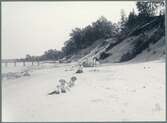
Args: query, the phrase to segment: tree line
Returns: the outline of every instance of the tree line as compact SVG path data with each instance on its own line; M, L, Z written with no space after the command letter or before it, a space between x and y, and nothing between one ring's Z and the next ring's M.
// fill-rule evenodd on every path
M138 11L138 15L137 13L135 13L134 9L130 12L128 16L126 16L124 10L121 10L121 18L119 22L115 23L113 23L105 18L104 16L99 17L98 20L83 28L74 28L70 34L70 38L64 43L64 47L59 51L55 49L51 49L47 51L45 51L43 55L39 56L34 56L26 55L26 56L25 60L29 61L34 60L58 60L67 57L67 58L74 54L80 50L88 47L98 40L99 39L115 38L119 41L125 39L128 34L138 26L142 25L151 21L154 17L159 16L164 16L165 14L165 2L162 0L163 1L142 2L138 2L136 3L136 7Z

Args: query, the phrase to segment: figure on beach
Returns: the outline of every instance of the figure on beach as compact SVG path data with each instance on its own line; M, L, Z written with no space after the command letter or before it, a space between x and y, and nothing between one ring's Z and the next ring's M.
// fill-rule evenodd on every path
M75 81L78 79L74 76L72 78L71 76L70 82L69 80L68 86L71 87L75 85Z
M66 93L66 91L65 86L67 82L63 79L61 79L59 80L61 93Z
M93 67L96 67L98 59L97 57L93 57Z
M78 73L83 73L83 67L81 63L79 63L79 66L77 71L75 72Z
M59 80L59 84L56 86L56 90L55 90L51 92L47 94L49 95L58 94L62 93L66 93L67 89L69 91L71 90L69 89L75 85L75 81L78 79L74 76L73 75L70 79L70 80L68 83L66 80L62 79Z

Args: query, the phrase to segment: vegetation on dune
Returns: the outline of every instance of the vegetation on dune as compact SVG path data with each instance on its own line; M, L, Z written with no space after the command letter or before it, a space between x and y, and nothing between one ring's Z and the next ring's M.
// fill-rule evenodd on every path
M111 42L112 47L111 45L107 50L108 50L113 47L117 44L122 41L129 36L138 34L142 33L149 28L151 28L154 26L159 24L159 20L160 20L162 31L165 27L164 22L164 10L165 6L164 5L164 1L154 1L150 2L137 2L136 5L138 12L138 14L135 13L134 9L130 12L128 16L126 16L124 10L121 10L121 20L117 23L113 23L105 18L105 17L101 16L98 20L83 28L74 28L70 34L70 38L64 43L64 46L61 51L59 51L55 49L51 49L47 51L45 51L43 55L39 56L34 56L26 55L25 61L26 60L53 60L57 60L65 58L69 58L73 55L75 54L82 49L84 49L90 46L98 40L100 39L115 38L117 42ZM143 27L143 25L146 25L147 23L151 23L156 17L161 18L152 25ZM110 54L103 53L102 55L102 59L105 59ZM144 46L139 42L135 43L138 44L136 49L138 49L142 46ZM126 53L126 58L128 58L132 56Z

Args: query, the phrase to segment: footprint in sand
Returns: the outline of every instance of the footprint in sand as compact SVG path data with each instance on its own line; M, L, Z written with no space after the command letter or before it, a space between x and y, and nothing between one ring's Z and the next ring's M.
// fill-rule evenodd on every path
M128 103L126 102L122 104L125 106L128 106Z
M102 102L104 100L100 99L95 99L91 100L91 102Z
M119 98L117 96L113 95L109 95L109 98L114 98L112 99L118 100Z
M161 111L162 110L160 104L158 103L157 102L152 110L155 111Z
M112 89L108 87L104 89L109 90Z
M142 88L146 88L146 86L142 86Z
M132 92L136 92L136 89L132 90L130 91Z
M125 113L125 110L121 110L122 113Z

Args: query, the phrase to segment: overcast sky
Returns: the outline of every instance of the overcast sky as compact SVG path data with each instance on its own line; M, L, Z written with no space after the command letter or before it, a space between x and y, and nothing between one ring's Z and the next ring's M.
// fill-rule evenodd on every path
M76 27L83 27L88 25L97 20L101 16L105 17L112 22L116 22L120 20L120 12L122 8L127 15L134 8L136 11L135 3L137 2L133 1L117 2L113 1L107 2L84 2L2 2L2 58L16 58L25 57L26 54L35 55L42 55L44 51L51 49L56 49L60 50L64 43L69 37L69 32Z

